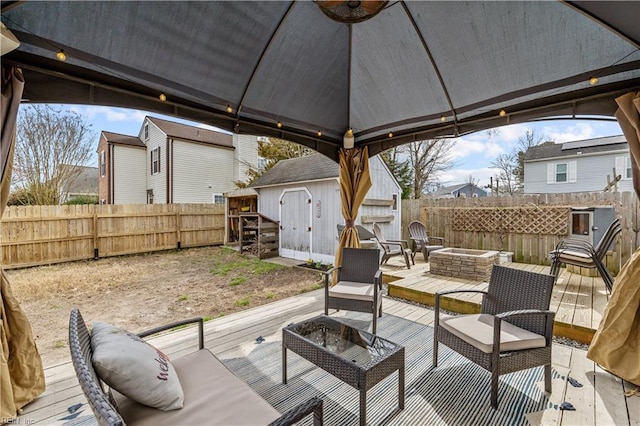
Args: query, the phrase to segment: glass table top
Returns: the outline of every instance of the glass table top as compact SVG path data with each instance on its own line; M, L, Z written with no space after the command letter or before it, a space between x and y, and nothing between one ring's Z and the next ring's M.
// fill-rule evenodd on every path
M320 316L296 324L292 324L286 327L288 331L294 333L334 354L351 361L361 366L376 362L385 358L397 349L399 345L368 332L358 329L326 316Z

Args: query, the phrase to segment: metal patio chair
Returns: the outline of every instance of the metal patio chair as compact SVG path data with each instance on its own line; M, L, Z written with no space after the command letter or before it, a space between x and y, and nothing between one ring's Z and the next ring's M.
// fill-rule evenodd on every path
M382 315L382 272L379 268L379 249L343 248L342 266L332 268L324 273L325 295L325 305L324 314L328 315L328 309L342 309L359 312L368 312L373 314L372 333L376 334L377 317Z
M614 280L604 264L605 256L609 248L615 241L622 231L620 219L615 219L609 226L595 248L589 242L582 240L569 238L559 242L554 250L550 252L549 256L551 260L551 274L557 278L560 271L560 265L563 263L592 269L596 268L603 280L610 294L611 293Z
M373 225L373 231L375 238L382 249L383 254L379 264L386 264L391 257L398 256L403 256L405 261L406 266L409 270L411 262L415 264L411 250L407 241L405 240L387 240L385 239L379 226L375 222Z
M411 239L415 245L415 248L412 253L412 260L414 259L416 254L418 251L422 252L423 258L426 263L428 261L429 253L432 251L444 248L444 238L440 237L432 237L428 236L426 227L421 221L413 221L408 225L408 229Z
M437 366L438 358L438 343L442 343L485 369L491 373L491 406L497 409L498 383L499 375L510 373L538 366L544 366L545 392L551 393L551 360L553 329L555 313L549 310L551 296L554 283L554 276L494 265L487 291L477 290L450 290L436 293L433 350L433 367ZM480 314L448 316L440 313L441 296L453 293L484 293Z

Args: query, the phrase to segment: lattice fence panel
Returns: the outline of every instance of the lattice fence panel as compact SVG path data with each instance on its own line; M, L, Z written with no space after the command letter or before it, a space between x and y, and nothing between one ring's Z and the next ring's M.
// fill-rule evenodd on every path
M527 206L521 207L484 208L479 207L469 208L445 208L427 209L436 214L447 214L451 220L450 225L453 231L522 234L553 235L568 235L569 207L551 207ZM441 210L437 213L433 210Z

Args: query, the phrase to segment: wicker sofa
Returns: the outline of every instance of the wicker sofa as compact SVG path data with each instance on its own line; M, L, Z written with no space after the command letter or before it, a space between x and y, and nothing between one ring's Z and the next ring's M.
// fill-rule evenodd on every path
M203 320L199 318L177 322L138 334L139 337L145 337L186 324L197 323L199 327L199 350L172 361L181 383L184 393L184 407L178 410L164 411L148 407L133 401L113 390L104 391L102 382L92 364L91 335L79 311L75 309L71 312L69 327L69 339L72 361L81 387L100 425L139 425L218 424L222 425L251 424L290 425L300 421L309 415L313 415L314 426L323 425L323 404L321 399L313 398L282 415L265 401L244 382L237 377L204 346L203 331Z

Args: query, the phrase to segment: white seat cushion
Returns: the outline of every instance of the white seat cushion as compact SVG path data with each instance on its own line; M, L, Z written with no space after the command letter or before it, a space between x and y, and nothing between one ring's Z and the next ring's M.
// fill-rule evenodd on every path
M568 263L578 263L593 267L595 266L592 259L590 255L584 252L567 250L561 250L557 251L555 250L550 253L551 257L557 257L561 262Z
M373 301L374 293L374 284L348 281L340 281L335 285L329 288L329 296L333 297L356 300Z
M441 316L440 321L440 325L447 330L461 339L482 351L486 353L493 353L493 328L494 316L487 314L473 314L471 315L447 316ZM500 352L504 352L518 350L544 347L546 343L545 337L531 332L504 321L501 324L500 347Z
M198 425L265 425L281 416L279 412L263 399L242 380L236 376L208 350L204 349L176 359L174 365L184 389L184 406L181 410L165 411L154 409L138 403L112 389L111 392L117 408L128 426Z

